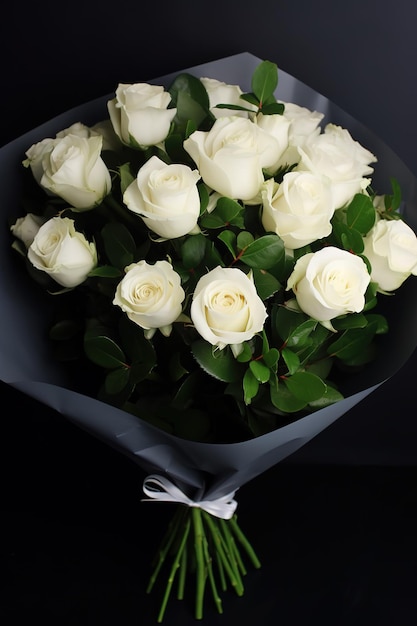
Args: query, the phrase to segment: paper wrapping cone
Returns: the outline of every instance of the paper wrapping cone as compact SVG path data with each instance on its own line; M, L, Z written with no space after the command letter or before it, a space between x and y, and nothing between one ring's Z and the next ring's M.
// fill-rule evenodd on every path
M53 119L0 149L0 159L3 183L2 190L3 221L0 250L1 258L0 289L2 305L0 332L0 378L6 383L51 407L81 427L134 460L147 472L163 474L206 499L213 499L238 488L296 451L371 393L404 365L417 344L417 293L415 280L411 279L404 284L398 294L381 298L391 331L381 338L380 356L362 372L346 380L345 399L265 435L248 441L230 444L206 444L183 440L161 431L132 415L69 389L65 371L59 369L49 349L47 335L48 312L40 297L39 290L16 262L7 223L8 217L16 218L24 213L19 201L19 179L26 150L34 143L48 137L78 121L91 125L107 118L107 103L113 93L77 107ZM372 182L378 193L390 193L389 178L396 177L403 191L403 217L417 231L417 181L402 161L378 138L352 117L315 91L280 69L277 98L322 112L325 116L324 122L332 122L347 128L354 138L378 157ZM261 60L249 53L243 53L185 70L198 77L206 76L241 86L243 90L249 91L252 72ZM167 86L179 72L149 81Z

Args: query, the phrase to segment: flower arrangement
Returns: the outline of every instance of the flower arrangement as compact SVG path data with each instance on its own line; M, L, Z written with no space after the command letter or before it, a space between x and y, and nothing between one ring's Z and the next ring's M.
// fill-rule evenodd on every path
M52 311L49 335L55 358L66 364L73 388L150 426L157 440L164 436L216 446L260 439L287 426L301 424L343 400L343 382L378 357L378 340L390 330L380 300L392 297L409 277L417 274L417 237L401 214L401 187L393 177L388 194L373 189L372 174L378 157L352 137L348 129L330 122L322 127L324 114L277 98L278 67L264 60L253 71L250 90L209 77L178 73L167 87L144 83L120 84L108 104L108 119L89 126L79 121L27 147L24 162L24 214L11 224L13 243L29 273L40 286ZM220 497L209 497L199 485L199 497L190 498L177 488L183 477L176 471L176 486L162 476L155 454L151 458L157 470L143 484L146 496L180 502L150 582L151 589L172 548L175 554L158 621L162 621L176 571L180 571L178 598L183 596L187 565L196 569L196 618L202 618L205 585L208 580L217 608L221 611L212 554L224 589L227 577L238 594L243 593L242 575L246 573L237 544L257 568L260 562L236 522L234 492L223 479Z

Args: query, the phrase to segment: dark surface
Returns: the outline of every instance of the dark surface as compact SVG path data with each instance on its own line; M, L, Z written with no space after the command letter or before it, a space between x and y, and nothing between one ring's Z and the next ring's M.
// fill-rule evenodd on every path
M234 2L191 3L182 0L159 4L155 11L130 1L117 6L75 1L57 9L54 3L10 5L0 27L2 70L2 145L65 109L112 91L118 82L142 80L246 50L270 60L322 93L370 127L389 144L417 176L417 122L417 86L412 69L417 49L415 34L417 8L407 0L391 3L354 0L350 3L266 1L261 6L241 8ZM237 494L239 519L263 561L260 571L249 570L244 597L226 594L222 617L207 603L204 624L225 624L367 626L416 625L415 591L417 580L417 433L415 392L416 352L393 378L292 457L241 488ZM141 503L142 470L56 413L2 384L2 563L5 576L0 595L0 620L6 626L38 622L46 626L129 626L155 623L157 598L145 596L149 562L172 511L171 505ZM182 603L171 600L165 624L195 624L190 597Z

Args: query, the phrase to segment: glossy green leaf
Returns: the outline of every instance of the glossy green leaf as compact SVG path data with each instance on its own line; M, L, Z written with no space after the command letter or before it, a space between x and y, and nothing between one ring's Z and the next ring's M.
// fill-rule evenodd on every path
M126 357L124 353L115 341L106 336L100 335L96 335L95 332L91 333L87 332L84 339L84 349L89 359L102 367L111 369L126 365Z
M317 327L318 321L311 319L307 319L293 329L289 335L286 340L286 346L290 348L298 348L305 345L314 329Z
M238 233L236 242L237 244L237 248L240 252L241 251L248 247L249 245L253 243L254 239L254 237L251 232L247 231L248 230L243 230Z
M225 229L218 235L218 239L224 243L232 256L232 258L236 258L236 235L232 230Z
M365 328L357 329L351 329L344 331L344 333L330 345L327 351L330 356L334 356L344 361L350 361L358 357L373 338L377 328L377 323L369 323Z
M304 372L300 371L295 373L291 376L285 379L285 384L294 396L307 403L317 400L322 397L326 390L326 385L322 379L316 375L309 372Z
M270 369L262 361L256 360L252 360L249 364L250 369L252 373L258 382L263 383L267 382L270 377Z
M241 344L242 350L237 357L237 361L242 363L250 361L252 359L253 353L251 348L248 342L243 342L243 344Z
M351 328L364 328L368 322L366 316L362 313L356 313L358 314L351 313L353 314L348 314L342 317L336 318L332 320L332 324L335 329L339 331L344 330Z
M246 247L241 255L241 260L250 267L260 269L268 269L273 267L282 257L285 253L283 241L276 235L270 234L258 238Z
M270 398L272 403L276 408L285 413L295 413L306 407L307 403L301 399L293 395L289 388L282 383L270 384Z
M120 223L112 222L108 222L103 228L101 232L106 253L111 264L117 268L122 269L133 262L135 256L136 246L134 238L126 226Z
M206 238L201 234L197 234L195 235L191 235L185 238L181 246L181 253L183 264L186 269L190 269L198 267L204 258L206 249Z
M300 359L298 355L293 351L287 347L286 347L281 350L281 355L284 361L288 371L288 374L292 375L299 369L300 365Z
M244 401L247 405L251 403L252 399L257 395L259 388L259 381L253 373L251 369L247 369L244 375L243 380Z
M325 393L321 397L316 400L312 401L308 403L310 408L317 410L321 409L340 401L345 397L336 389L328 385L327 385Z
M261 104L273 95L278 85L278 69L276 64L266 60L258 65L253 73L251 84L252 91L258 99Z
M260 298L265 301L280 290L281 284L273 275L269 273L265 270L260 270L255 268L253 271L253 277L257 292Z
M284 104L276 102L272 102L274 103L264 104L262 108L262 113L265 115L278 115L276 114L282 115L284 112L285 108Z
M364 194L356 194L348 206L346 212L347 225L350 229L354 229L363 235L369 232L375 223L376 212L371 198Z
M200 221L202 228L221 228L233 224L240 226L243 226L243 207L236 201L226 197L221 197L217 202L215 209L211 213L207 213L202 216Z
M215 378L225 382L233 382L240 379L242 371L241 366L236 360L230 350L226 348L222 350L215 349L211 344L203 340L198 340L192 343L191 349L194 357L202 369Z
M267 367L271 369L275 369L277 365L280 356L280 352L275 348L272 348L263 354L263 358Z
M173 121L174 126L178 128L180 132L185 134L187 124L191 120L197 129L207 116L209 112L209 100L207 92L202 83L199 79L187 73L179 73L168 89L172 99L172 104L178 109Z

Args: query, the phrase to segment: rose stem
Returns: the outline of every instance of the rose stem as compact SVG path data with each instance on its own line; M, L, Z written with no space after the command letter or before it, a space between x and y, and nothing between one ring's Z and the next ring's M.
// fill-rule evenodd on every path
M196 507L192 507L192 514L194 530L194 542L196 558L196 564L197 568L196 575L196 594L195 615L196 619L202 619L203 615L203 605L205 582L206 577L204 564L203 543L203 538L205 535L201 517L201 510Z
M253 564L255 568L259 569L262 566L252 546L240 528L237 521L237 517L235 514L229 521L230 526L241 544L245 549Z
M228 574L232 585L239 596L243 595L243 586L239 572L236 569L232 560L228 557L224 547L224 541L219 531L218 526L211 517L210 514L204 512L204 518L209 527L216 545L217 553L223 564L225 569Z
M169 525L166 533L161 543L154 561L156 565L151 575L146 592L146 593L150 593L154 585L161 568L173 543L177 536L184 520L184 514L187 512L182 507L178 507Z
M190 528L190 520L189 515L184 524L184 528L180 544L175 558L172 565L169 576L163 599L161 604L160 611L158 615L158 623L162 623L163 618L171 591L174 579L177 571L180 565L182 554L186 544Z

